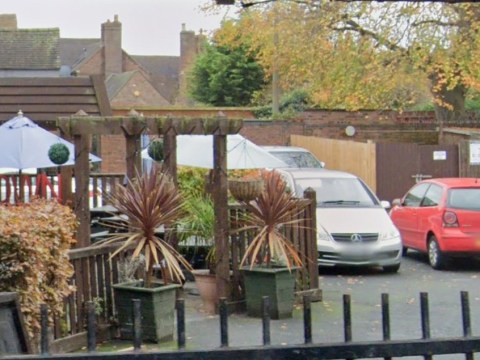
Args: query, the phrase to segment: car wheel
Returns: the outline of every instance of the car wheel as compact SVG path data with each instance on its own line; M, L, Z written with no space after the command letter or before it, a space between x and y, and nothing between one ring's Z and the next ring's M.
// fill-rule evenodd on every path
M383 266L383 271L386 273L394 273L398 272L398 271L400 267L400 263L393 265Z
M402 256L406 256L408 251L408 248L404 246L402 248Z
M432 235L429 240L428 245L428 256L429 262L432 268L438 270L445 268L447 261L446 255L442 253L437 240L435 236L433 235Z

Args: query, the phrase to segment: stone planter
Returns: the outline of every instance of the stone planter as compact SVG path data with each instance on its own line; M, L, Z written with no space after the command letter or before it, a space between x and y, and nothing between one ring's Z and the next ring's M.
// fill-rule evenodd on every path
M142 325L142 336L143 340L152 342L169 341L173 340L174 336L174 324L175 312L176 290L182 286L175 284L165 285L159 284L152 288L147 288L143 287L143 281L133 281L135 282L123 283L114 285L114 293L120 331L120 337L123 339L133 339L133 312L132 299L140 299L141 303Z
M245 292L247 311L247 315L255 317L262 317L262 296L268 296L270 300L270 315L272 319L279 319L292 317L294 301L294 291L295 287L296 267L291 272L285 267L274 267L270 268L264 267L256 267L252 268L242 268L245 281Z
M228 181L229 191L236 200L241 201L249 201L253 200L260 195L264 188L264 183L263 179L232 179Z

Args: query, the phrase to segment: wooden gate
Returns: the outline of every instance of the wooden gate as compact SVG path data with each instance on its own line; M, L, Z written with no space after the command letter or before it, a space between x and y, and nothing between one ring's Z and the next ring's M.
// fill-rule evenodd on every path
M445 177L455 177L459 176L459 166L458 145L422 145L406 143L376 143L376 172L377 184L376 193L380 199L392 201L395 198L399 198L412 186L418 181L426 178Z

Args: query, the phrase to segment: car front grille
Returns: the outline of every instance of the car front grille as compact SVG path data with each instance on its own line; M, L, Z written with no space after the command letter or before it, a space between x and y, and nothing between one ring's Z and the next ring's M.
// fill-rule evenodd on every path
M356 254L358 255L350 254L344 254L329 252L322 252L318 254L319 261L323 261L331 263L340 262L348 262L353 263L367 261L371 262L391 259L395 259L399 255L399 251L395 250L389 251L382 251L377 253L371 254Z
M336 242L347 243L369 243L376 242L378 239L378 233L332 233L331 235Z

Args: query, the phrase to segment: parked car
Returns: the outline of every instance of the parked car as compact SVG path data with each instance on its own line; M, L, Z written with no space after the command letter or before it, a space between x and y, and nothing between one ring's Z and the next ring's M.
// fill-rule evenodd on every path
M261 146L271 154L279 159L283 161L291 167L302 168L325 168L325 163L317 159L311 152L306 149L300 147L286 146Z
M395 199L390 214L392 220L396 225L402 235L404 255L408 249L413 249L427 253L430 265L435 269L441 269L447 267L449 258L454 257L471 257L480 254L480 178L438 178L425 180L416 184L406 193L402 199Z
M397 272L400 266L402 247L400 235L390 218L386 210L390 205L388 201L379 201L373 191L358 177L349 173L324 169L277 169L283 176L289 189L298 197L302 197L305 190L309 187L316 191L317 210L316 208L318 261L319 266L361 266L366 267L381 266L385 272Z

